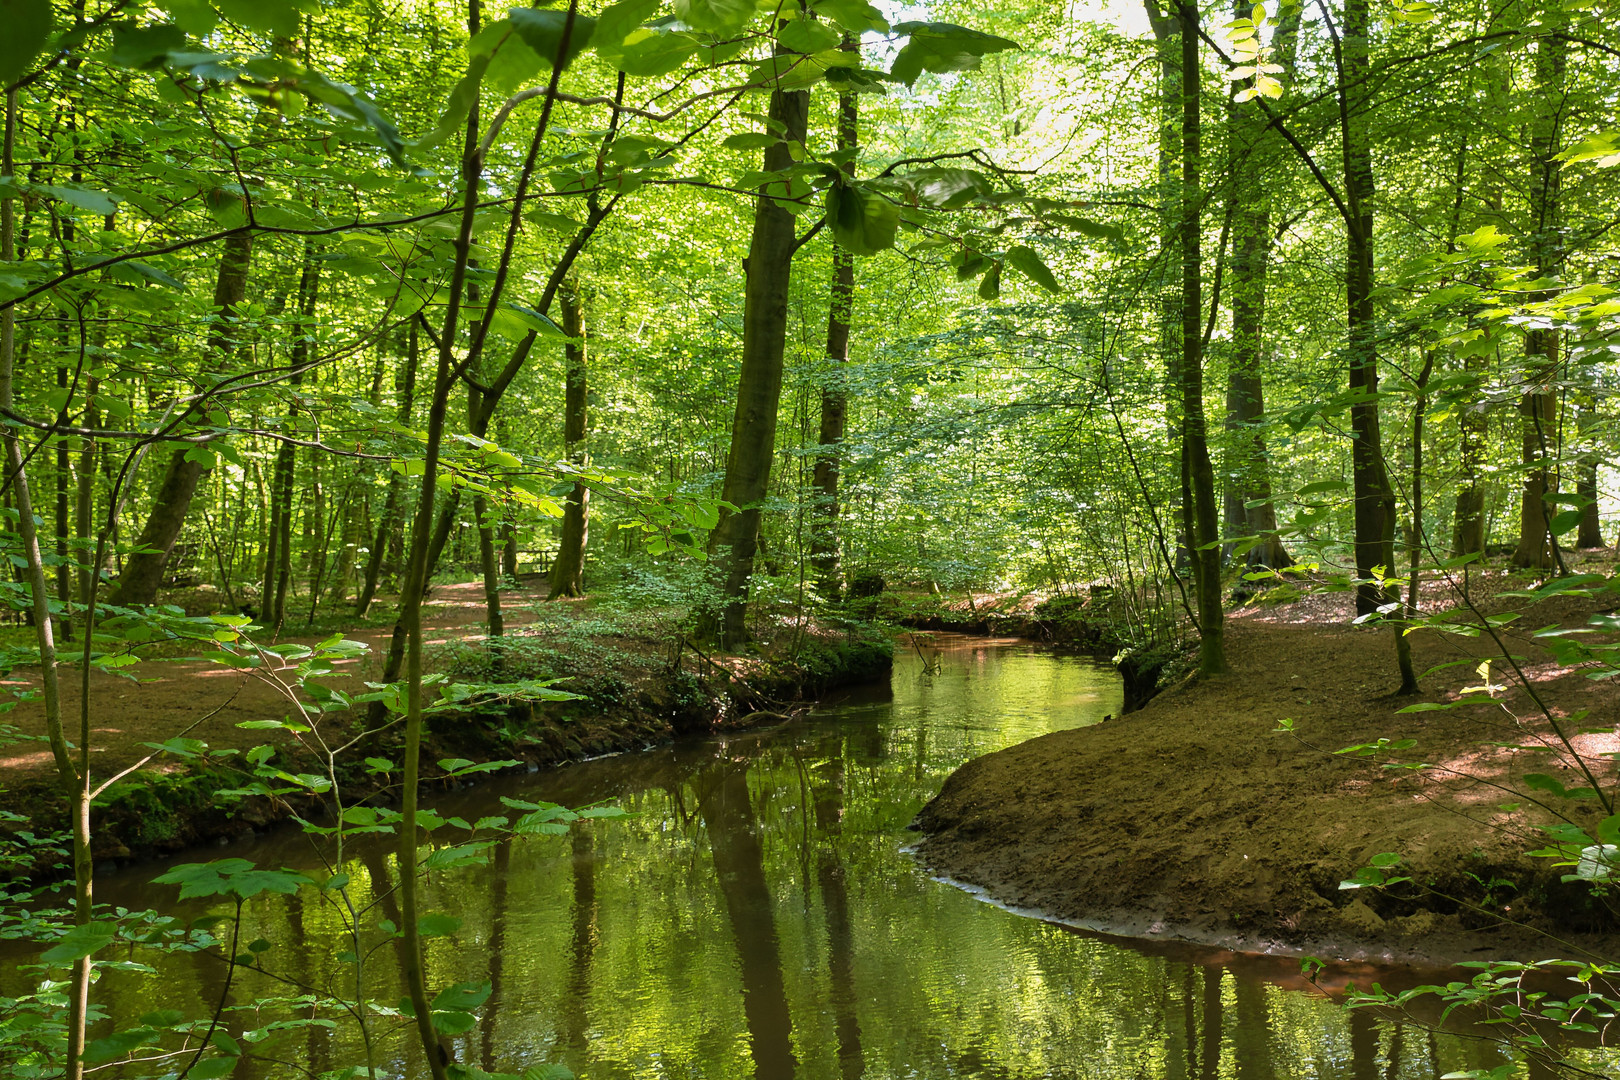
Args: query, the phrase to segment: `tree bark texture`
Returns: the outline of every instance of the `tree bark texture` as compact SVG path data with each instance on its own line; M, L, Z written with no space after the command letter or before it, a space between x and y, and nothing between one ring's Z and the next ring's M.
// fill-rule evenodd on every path
M829 368L821 392L817 455L812 474L813 516L811 542L811 560L818 592L823 598L838 601L843 594L840 561L840 507L839 500L840 458L847 416L848 402L844 367L849 359L855 276L853 255L834 242L832 252L832 274L829 293L829 314L825 353ZM853 150L858 144L858 102L855 93L844 93L839 96L838 150ZM840 47L848 51L858 50L858 43L847 34ZM841 166L846 175L853 175L854 163L852 159Z
M1373 579L1375 570L1391 575L1396 572L1394 553L1396 507L1383 453L1378 395L1379 377L1375 336L1373 211L1374 177L1369 139L1365 130L1369 39L1368 0L1345 0L1339 99L1344 168L1345 200L1348 208L1346 285L1349 386L1358 398L1351 406L1351 458L1354 511L1354 550L1358 578ZM1372 581L1357 588L1357 614L1370 614L1388 601L1388 590Z
M367 561L361 591L355 606L355 616L364 618L376 593L387 552L400 520L399 502L402 476L398 471L390 469L384 504ZM416 372L420 357L419 325L413 319L409 325L404 362L396 376L399 399L396 420L402 427L409 425L413 404Z
M1525 381L1520 402L1523 479L1521 489L1519 538L1510 562L1515 567L1550 567L1558 560L1556 541L1549 530L1549 497L1557 492L1550 466L1556 455L1555 434L1556 397L1554 387L1559 365L1559 335L1555 329L1540 328L1526 334ZM1561 216L1561 165L1553 159L1560 145L1559 123L1563 110L1566 52L1563 42L1548 36L1538 40L1535 62L1536 104L1530 146L1532 232L1531 253L1539 279L1555 279L1560 272L1562 263Z
M713 630L723 646L731 648L745 639L748 591L758 545L761 505L768 491L783 373L788 298L795 233L795 217L765 193L757 198L750 250L746 265L741 368L722 498L739 509L723 512L708 545L721 571L721 615ZM782 126L785 140L803 143L808 123L808 91L776 91L772 95L769 116ZM792 163L787 143L781 140L765 150L763 168L767 173L786 168Z
M565 345L565 393L564 422L565 456L574 468L583 468L588 460L586 441L588 430L588 350L582 300L576 282L569 281L559 292L564 331L571 340ZM589 527L589 487L577 478L566 499L557 556L551 568L548 600L584 595L583 572Z
M1260 537L1244 557L1247 566L1281 569L1294 563L1279 537L1269 466L1269 453L1264 430L1264 378L1266 289L1272 240L1271 204L1266 176L1254 163L1264 149L1276 145L1263 115L1253 108L1232 109L1233 144L1246 160L1238 166L1230 283L1232 334L1226 405L1229 442L1227 527L1236 535ZM1299 10L1288 9L1274 36L1274 62L1291 74L1298 40ZM1253 6L1240 0L1237 13L1247 18Z
M1183 107L1181 129L1181 230L1182 278L1180 382L1181 386L1183 488L1191 497L1184 511L1196 589L1200 638L1199 669L1202 675L1222 674L1227 668L1224 652L1224 612L1221 592L1218 501L1215 476L1208 449L1206 420L1203 403L1202 304L1200 214L1202 199L1200 167L1201 137L1200 67L1197 6L1188 0L1180 5Z
M126 559L111 601L114 605L152 604L156 599L167 561L182 528L197 485L208 468L201 461L188 459L189 449L180 447L171 454L151 512L136 542L136 549ZM225 237L212 301L219 310L206 347L211 354L223 358L234 348L230 333L236 307L244 300L253 244L252 233L244 230Z

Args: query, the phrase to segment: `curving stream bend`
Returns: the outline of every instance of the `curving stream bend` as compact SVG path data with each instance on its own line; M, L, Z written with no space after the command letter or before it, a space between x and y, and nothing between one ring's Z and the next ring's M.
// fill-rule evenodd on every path
M560 1061L586 1080L1002 1078L1426 1079L1503 1062L1490 1045L1345 1011L1301 982L1297 962L1103 938L1007 912L924 874L904 852L906 825L952 770L968 759L1050 731L1092 723L1120 708L1119 680L1107 666L1024 642L942 636L923 645L926 660L902 640L890 687L859 690L791 725L596 760L483 785L437 803L442 814L500 813L499 795L579 805L612 798L637 815L629 820L584 822L567 836L533 838L495 848L489 864L436 874L428 891L429 908L462 918L458 934L429 941L434 984L489 980L495 988L480 1025L456 1042L459 1059L495 1071ZM306 891L302 899L262 896L249 905L254 934L270 941L269 964L312 984L345 975L337 921ZM179 956L172 979L108 975L96 996L125 1018L168 1006L198 1011L197 982L217 994L217 964ZM274 1051L320 1071L360 1061L351 1037L313 1031L292 1035ZM159 870L147 865L98 882L98 898L132 907L173 907L173 890L146 884ZM264 865L317 866L302 837L278 833L228 852ZM346 869L357 883L386 881L390 859L380 851L360 853ZM422 1075L395 1038L388 1042L394 1074ZM391 899L381 896L374 917L389 916ZM266 988L241 984L242 1002ZM265 1064L261 1076L297 1075Z

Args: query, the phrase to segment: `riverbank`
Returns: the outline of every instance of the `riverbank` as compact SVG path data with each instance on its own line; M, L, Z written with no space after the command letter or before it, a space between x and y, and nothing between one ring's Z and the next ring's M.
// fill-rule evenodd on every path
M599 607L586 600L546 604L532 587L511 590L506 599L508 632L493 640L481 632L482 583L438 586L427 608L429 670L454 682L491 688L430 720L423 756L425 790L454 790L486 775L449 777L437 761L509 762L496 773L528 771L665 743L679 737L781 722L832 689L888 678L893 644L879 631L806 628L765 637L748 655L708 655L684 639L671 612ZM91 756L94 784L139 765L96 800L93 854L102 868L160 857L205 843L230 844L298 817L319 821L326 812L318 792L290 792L275 798L222 796L250 780L243 761L253 746L273 746L276 766L291 775L325 776L327 769L307 741L272 726L292 711L284 690L291 666L250 671L179 657L142 661L139 681L92 672ZM60 847L47 839L65 833L68 817L43 737L44 719L37 702L25 702L5 718L17 730L0 751L0 811L20 817L0 825L17 848L33 851L13 872L60 873ZM395 805L398 785L365 759L398 760L397 725L340 757L336 773L347 804ZM353 696L378 676L388 630L373 624L344 629L368 651L338 663L325 685ZM326 713L317 732L326 745L340 746L360 734L361 708ZM560 702L502 698L502 685L550 679L576 697ZM188 755L154 752L156 746L181 736L199 741ZM64 680L64 713L77 718L77 678ZM31 681L25 668L12 676L12 690L27 690ZM293 635L280 643L316 643Z
M1559 881L1566 869L1524 853L1545 845L1552 815L1537 799L1591 830L1603 815L1593 799L1556 799L1524 778L1539 773L1570 789L1581 785L1573 763L1523 691L1497 690L1490 705L1400 714L1413 701L1454 702L1464 686L1506 683L1490 639L1420 632L1410 637L1425 693L1399 699L1390 631L1348 626L1343 602L1313 598L1308 606L1240 610L1228 622L1229 675L1167 688L1138 712L1093 726L1049 735L967 763L918 816L918 857L930 870L982 889L998 902L1083 926L1134 936L1175 938L1240 950L1362 960L1443 963L1469 959L1618 953L1620 925L1584 884ZM1553 662L1525 630L1505 635L1540 695L1558 717L1589 709L1593 718L1612 723L1620 690ZM1524 626L1580 625L1607 600L1564 598L1525 607ZM1383 852L1399 853L1409 884L1386 890L1342 890L1339 885ZM1620 739L1608 728L1576 736L1575 746L1611 786ZM1366 756L1336 751L1381 739L1414 741Z

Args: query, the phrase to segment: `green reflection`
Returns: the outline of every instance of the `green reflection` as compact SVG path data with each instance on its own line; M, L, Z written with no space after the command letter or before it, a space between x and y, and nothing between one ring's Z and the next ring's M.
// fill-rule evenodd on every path
M924 875L901 850L911 817L962 761L1051 731L1093 722L1120 709L1118 682L1109 668L1023 644L953 640L922 649L942 670L927 676L923 658L901 651L890 689L859 692L799 724L590 762L548 774L498 781L447 801L440 809L469 817L490 811L503 793L576 805L613 797L638 816L500 848L487 866L438 875L427 884L427 906L464 919L458 935L428 941L433 983L490 980L495 990L480 1026L456 1042L457 1059L511 1072L538 1062L563 1061L585 1080L664 1078L1101 1078L1410 1080L1499 1063L1495 1049L1478 1041L1408 1029L1266 981L1239 957L1217 964L1127 947L1005 912ZM256 933L276 943L273 955L306 982L340 988L353 973L331 957L341 947L338 914L312 895L297 903L265 896L250 904ZM169 1006L194 1010L219 975L192 958L160 980L111 975L96 992L118 1016ZM370 921L397 917L389 887L392 863L381 849L361 852L348 868ZM326 1040L304 1032L279 1055L320 1069L360 1060L351 1030ZM313 865L300 839L278 836L236 854L269 864ZM164 904L169 897L127 878L108 882L101 893L131 906ZM385 1028L385 1059L404 1075L416 1075L404 1038ZM387 948L372 956L380 1000L396 995ZM292 1069L262 1063L237 1075L297 1075ZM233 994L243 1003L267 988L246 978Z

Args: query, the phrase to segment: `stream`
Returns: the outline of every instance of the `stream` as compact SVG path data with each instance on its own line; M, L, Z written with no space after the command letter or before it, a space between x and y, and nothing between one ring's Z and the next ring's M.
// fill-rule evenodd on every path
M1165 942L1134 943L1081 932L1006 911L922 872L904 850L907 823L961 762L1048 732L1093 723L1120 709L1120 681L1109 666L1025 642L937 635L916 651L902 638L890 686L853 690L793 723L498 779L432 801L441 814L501 814L500 795L577 806L612 799L636 816L583 823L566 836L530 837L494 848L488 864L435 873L423 908L460 917L459 932L427 941L431 983L492 982L480 1024L455 1040L458 1060L505 1072L558 1061L583 1078L811 1078L1216 1078L1426 1078L1503 1063L1492 1045L1344 1010L1299 979L1297 960L1236 955ZM262 895L249 902L250 935L270 942L264 965L315 985L350 976L337 916L307 889L297 897ZM221 992L219 962L181 954L158 979L111 972L94 994L113 1015L130 1018L164 1007L196 1013ZM261 1048L317 1072L363 1061L352 1025L292 1032ZM309 844L296 833L283 832L174 860L237 856L266 866L317 867ZM133 907L174 908L174 889L147 884L161 869L148 864L99 879L97 899ZM363 900L388 876L392 858L381 843L345 866ZM382 1057L393 1075L426 1075L392 1034ZM237 1003L281 989L251 973L231 990ZM300 1076L288 1067L246 1061L233 1076ZM394 960L385 941L371 956L380 978L392 980ZM367 920L396 916L392 896L380 896ZM1328 972L1336 980L1391 976L1368 968ZM389 980L373 996L397 1001L398 987Z

